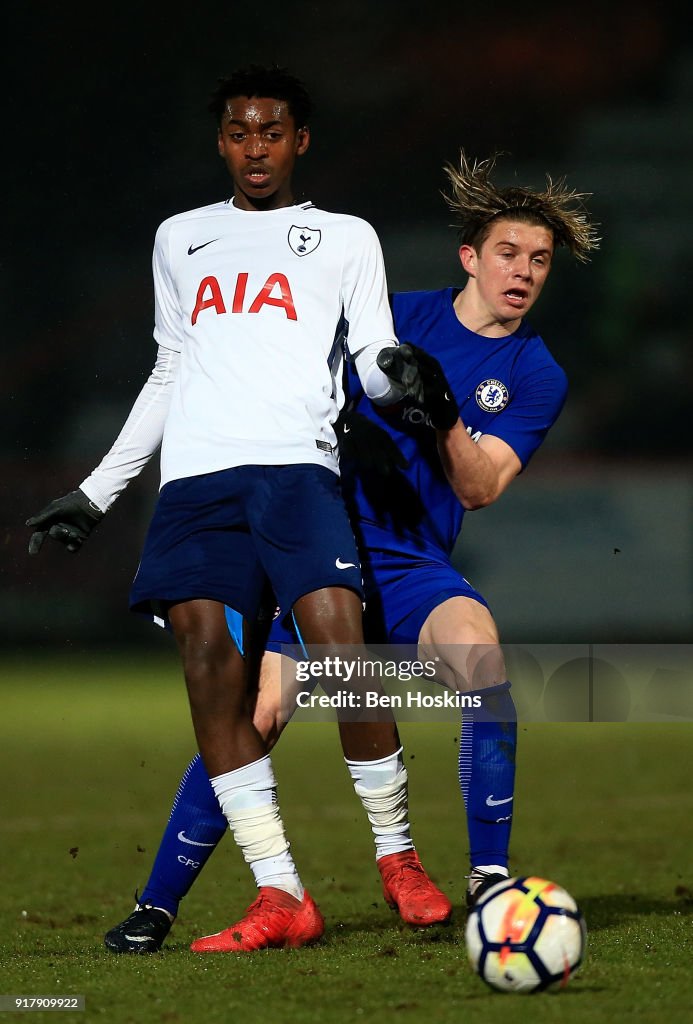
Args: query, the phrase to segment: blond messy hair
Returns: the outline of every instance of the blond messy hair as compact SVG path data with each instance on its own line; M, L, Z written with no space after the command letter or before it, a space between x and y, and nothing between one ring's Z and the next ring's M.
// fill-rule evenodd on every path
M566 246L578 261L588 262L593 251L598 249L600 240L596 227L583 203L591 194L568 189L564 177L555 182L547 173L545 191L539 192L523 186L498 187L489 180L500 153L483 160L470 162L462 148L458 168L448 162L443 169L450 183L451 193L442 193L448 206L455 216L461 243L473 246L478 252L491 231L491 222L499 218L511 218L534 224L545 224L552 232L555 246Z

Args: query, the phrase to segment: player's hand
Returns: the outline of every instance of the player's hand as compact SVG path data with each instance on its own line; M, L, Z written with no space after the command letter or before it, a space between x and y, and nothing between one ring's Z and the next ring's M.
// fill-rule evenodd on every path
M103 518L105 514L90 500L82 490L78 489L52 501L40 512L26 521L26 526L35 528L29 542L29 554L33 555L38 554L47 535L65 546L69 552L77 552L94 528Z
M395 473L408 467L408 461L390 434L383 428L364 415L353 411L342 410L335 424L335 431L338 439L340 459L350 460L360 474L368 473L391 478Z
M459 407L439 361L417 346L410 343L404 343L399 346L381 350L377 358L378 364L388 378L405 389L407 395L415 400L429 416L431 423L436 429L447 430L451 429L459 418Z
M406 344L384 348L378 353L377 360L378 365L392 383L400 387L406 394L422 405L424 395L422 382L417 362L413 356L412 345Z

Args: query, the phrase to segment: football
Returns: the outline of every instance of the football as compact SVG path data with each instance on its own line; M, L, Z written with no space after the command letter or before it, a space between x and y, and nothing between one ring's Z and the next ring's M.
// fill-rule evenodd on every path
M471 966L489 986L502 992L531 993L565 987L582 962L586 939L586 928L583 916L575 900L567 891L552 881L536 877L509 878L491 887L479 900L470 913L466 928L466 946Z

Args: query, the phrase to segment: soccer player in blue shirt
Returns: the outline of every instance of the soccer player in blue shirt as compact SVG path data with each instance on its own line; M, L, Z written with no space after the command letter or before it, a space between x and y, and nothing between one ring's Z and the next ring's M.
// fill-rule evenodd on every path
M579 261L586 261L599 242L582 202L585 197L549 180L543 193L520 187L497 188L490 179L494 159L471 165L462 152L459 167L446 167L450 188L447 201L458 222L461 245L458 253L468 281L463 289L394 294L392 305L401 348L385 356L394 380L403 381L416 365L415 398L382 412L361 397L355 408L391 437L409 465L378 487L376 478L344 460L342 483L349 507L357 510L355 530L363 557L367 603L367 636L373 638L373 618L379 616L381 632L391 643L419 644L426 657L438 656L447 669L450 686L484 694L483 712L463 711L459 755L459 781L466 808L471 860L467 900L469 906L498 879L507 875L515 773L516 717L495 622L484 598L451 566L450 556L466 512L492 504L525 467L561 411L567 390L566 376L525 317L542 292L557 246L566 246Z
M392 410L378 409L357 390L352 403L359 416L347 422L347 444L360 434L371 454L389 438L400 458L385 480L342 454L342 480L360 547L365 584L367 640L420 645L428 654L436 653L447 668L451 686L484 695L483 713L464 712L459 753L459 779L467 813L470 856L468 904L507 872L515 772L516 720L496 625L484 598L451 566L450 555L466 511L492 504L523 469L561 411L566 392L566 377L525 317L542 292L557 247L565 246L582 262L599 243L578 194L548 180L544 193L521 187L499 188L490 179L494 160L471 165L462 152L459 167L448 166L449 202L460 227L460 260L468 279L464 288L393 295L396 334L403 345L378 357L381 367L412 394ZM198 756L182 779L151 876L132 915L106 935L106 945L115 952L151 952L161 947L182 899L227 828ZM265 657L254 721L271 746L288 718L280 701L277 642L288 639L275 627ZM378 815L369 815L378 842Z

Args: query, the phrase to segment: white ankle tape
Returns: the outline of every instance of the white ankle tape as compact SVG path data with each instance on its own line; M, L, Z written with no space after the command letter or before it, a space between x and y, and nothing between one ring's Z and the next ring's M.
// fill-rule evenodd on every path
M240 847L245 861L249 864L259 860L284 854L289 848L289 843L286 839L278 805L274 804L268 804L258 807L232 810L227 815L236 843Z
M394 781L376 789L369 789L357 782L354 786L355 791L361 800L373 829L376 834L393 831L401 831L403 824L408 825L408 802L407 783L408 777L406 769L402 766Z

